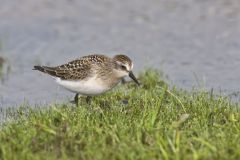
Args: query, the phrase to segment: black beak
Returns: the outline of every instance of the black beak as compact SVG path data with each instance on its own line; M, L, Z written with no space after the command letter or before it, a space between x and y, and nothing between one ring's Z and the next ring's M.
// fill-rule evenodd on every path
M134 75L132 71L129 72L129 77L132 78L135 83L139 86L140 84Z

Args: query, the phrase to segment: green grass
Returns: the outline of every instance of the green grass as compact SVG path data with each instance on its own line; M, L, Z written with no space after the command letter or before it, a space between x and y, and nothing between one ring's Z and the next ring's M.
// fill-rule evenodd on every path
M159 74L156 71L148 70L140 75L141 87L137 87L131 83L119 86L114 90L101 96L94 98L90 107L83 101L78 108L71 104L65 104L50 106L46 109L33 109L25 107L18 110L14 121L8 122L3 125L0 134L0 159L66 159L118 159L120 160L131 159L135 160L140 159L172 159L176 160L197 159L240 159L240 108L239 104L231 104L227 98L216 96L210 93L202 91L196 91L188 92L175 88L171 88L163 81L159 78Z

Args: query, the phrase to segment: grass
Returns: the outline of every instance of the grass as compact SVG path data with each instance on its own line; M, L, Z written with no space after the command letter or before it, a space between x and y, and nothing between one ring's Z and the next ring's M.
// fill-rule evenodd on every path
M15 116L15 120L4 124L1 128L0 137L0 159L94 159L134 159L166 159L164 160L199 159L240 159L240 108L239 104L231 104L227 98L216 96L214 94L202 91L197 91L187 92L183 90L175 88L171 88L163 81L159 78L159 74L156 71L148 70L140 75L141 87L137 87L131 83L120 86L114 90L101 96L94 98L90 107L83 101L79 107L75 107L71 104L65 104L49 106L48 109L31 109L31 107L26 107L20 108Z

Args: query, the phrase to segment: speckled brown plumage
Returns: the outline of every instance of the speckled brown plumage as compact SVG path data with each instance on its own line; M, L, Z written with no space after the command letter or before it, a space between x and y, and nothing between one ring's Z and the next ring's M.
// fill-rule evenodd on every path
M90 56L86 56L79 58L81 59L77 59L70 62L56 67L38 66L34 66L34 70L35 69L48 74L52 76L58 77L64 80L80 80L85 79L88 77L89 77L101 68L106 68L104 69L110 68L106 66L110 64L111 64L111 59L108 57L104 55L88 55Z

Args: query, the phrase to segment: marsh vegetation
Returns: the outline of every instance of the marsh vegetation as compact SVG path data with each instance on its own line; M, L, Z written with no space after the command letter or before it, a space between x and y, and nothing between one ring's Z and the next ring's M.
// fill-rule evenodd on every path
M52 105L44 109L40 105L38 109L28 106L23 106L14 113L8 113L15 120L4 123L1 128L0 137L0 159L111 159L186 159L240 159L240 108L239 104L232 104L227 97L216 96L212 93L201 91L195 91L189 92L173 87L164 82L156 71L148 70L140 75L141 87L137 87L131 83L121 85L114 90L101 96L95 97L90 106L83 101L78 107L70 103Z

